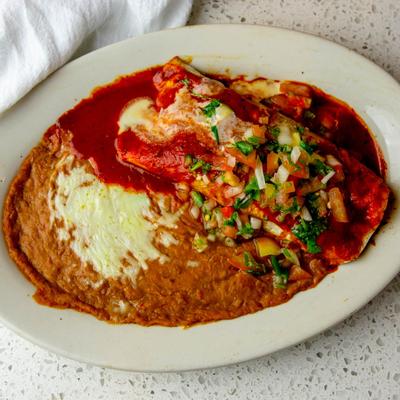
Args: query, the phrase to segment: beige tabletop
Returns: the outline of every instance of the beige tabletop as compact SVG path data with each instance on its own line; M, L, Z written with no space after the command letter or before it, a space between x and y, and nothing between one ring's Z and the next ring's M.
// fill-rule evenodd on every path
M306 342L255 361L248 362L223 368L184 373L146 374L123 372L90 366L54 355L27 342L0 325L0 400L9 399L45 400L116 399L298 399L400 400L400 277L398 276L387 288L364 308L341 324ZM283 27L315 34L327 38L365 55L400 80L400 0L196 0L189 24L224 23L243 23Z

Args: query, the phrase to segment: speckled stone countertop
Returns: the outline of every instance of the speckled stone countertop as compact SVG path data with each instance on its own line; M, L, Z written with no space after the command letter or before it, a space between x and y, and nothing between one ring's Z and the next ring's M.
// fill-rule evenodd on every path
M63 358L47 352L27 342L0 325L0 399L58 400L103 399L301 399L400 400L400 275L382 293L351 318L309 341L258 360L218 369L184 373L148 374L121 372L90 366ZM400 0L269 0L247 1L231 0L221 1L196 1L190 21L191 24L217 23L243 23L278 26L312 33L328 38L357 51L374 61L400 80Z

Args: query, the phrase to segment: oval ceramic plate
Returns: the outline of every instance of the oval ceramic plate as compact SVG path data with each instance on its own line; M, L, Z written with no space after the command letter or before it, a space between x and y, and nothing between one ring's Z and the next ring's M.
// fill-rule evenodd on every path
M9 184L24 156L40 139L43 132L61 114L89 94L93 87L112 81L117 76L165 62L175 55L191 56L194 65L203 71L266 76L272 78L290 79L314 84L352 105L373 130L384 152L389 168L388 181L396 197L400 187L400 115L400 88L394 79L368 60L342 47L314 36L273 28L237 25L211 25L189 27L150 34L107 47L76 60L60 69L0 118L0 200L2 204ZM147 328L135 325L111 325L75 311L53 309L37 305L31 298L34 290L9 258L2 240L0 246L0 317L3 322L22 336L43 347L74 359L104 366L139 371L160 371L183 370L219 366L258 357L294 344L320 332L345 318L365 304L382 289L400 270L400 214L395 210L391 215L389 223L384 226L359 260L341 267L315 288L299 294L292 300L285 304L232 320L197 326L189 329L154 327Z

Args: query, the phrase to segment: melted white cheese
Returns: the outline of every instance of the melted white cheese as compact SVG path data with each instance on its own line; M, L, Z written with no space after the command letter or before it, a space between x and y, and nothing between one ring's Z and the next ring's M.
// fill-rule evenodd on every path
M147 260L158 260L163 263L168 258L154 247L155 231L158 225L167 226L167 223L175 223L180 214L172 214L162 210L162 215L155 215L150 208L150 201L146 194L129 192L118 186L104 184L95 176L89 173L82 167L75 167L64 173L74 158L70 156L59 163L59 167L68 166L60 169L54 179L54 189L49 192L48 199L52 224L58 221L63 223L56 224L59 240L68 241L71 248L82 261L88 263L105 278L112 277L127 276L134 280L141 267L147 269Z
M157 119L158 115L154 107L154 102L149 98L137 98L130 102L125 107L122 111L118 121L119 129L119 134L129 129L139 126L143 127L149 131L154 127L155 120Z

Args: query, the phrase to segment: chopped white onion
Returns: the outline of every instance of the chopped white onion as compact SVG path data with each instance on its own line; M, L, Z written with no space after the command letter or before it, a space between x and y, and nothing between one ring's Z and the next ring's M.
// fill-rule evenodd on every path
M320 190L319 193L321 198L326 202L328 201L328 195L326 191L322 190Z
M255 229L260 229L262 224L262 220L259 219L254 217L250 217L250 223L252 228Z
M266 187L265 178L263 170L263 166L260 159L258 157L256 161L255 175L259 189L263 189Z
M214 212L218 227L221 228L223 226L224 220L222 213L220 210L221 209L215 209Z
M321 183L325 184L323 185L327 184L328 181L335 175L335 171L331 171L321 179Z
M293 141L293 139L291 134L290 129L287 125L279 125L279 127L280 131L277 139L279 144L282 145L292 145Z
M291 160L295 165L299 159L301 154L301 150L300 150L299 146L294 146L292 150L290 156Z
M243 135L245 139L249 139L249 138L254 136L254 133L252 128L247 128L244 133L244 135Z
M278 225L271 221L264 221L263 226L264 230L276 236L278 236L282 234L283 232L282 227L281 229Z
M312 221L312 217L308 209L304 206L303 208L302 206L301 212L300 214L302 218L306 221Z
M190 213L194 219L198 219L199 215L200 215L200 211L199 207L198 207L194 205L190 208Z
M214 209L217 205L217 204L216 200L209 198L211 199L206 200L203 205L204 209L207 209L205 210L210 211Z
M203 181L206 185L210 183L210 181L208 177L206 176L208 175L202 175L202 179Z
M326 158L327 163L328 165L333 167L336 166L341 165L341 164L335 157L331 155L327 155Z
M280 165L274 177L278 182L279 183L283 183L287 181L289 175L289 171L282 165Z
M215 182L218 186L222 186L224 184L223 180L223 176L221 175L220 175L216 178Z
M227 187L224 191L224 194L226 198L230 198L236 196L242 192L243 190L243 185L238 185L240 186L230 187L231 186Z
M241 220L240 217L237 217L235 220L238 230L241 230L243 225Z
M208 233L207 240L211 242L215 242L216 240L216 235L214 233L210 233L209 235Z
M227 165L230 167L234 167L236 164L236 158L229 154L227 156Z

